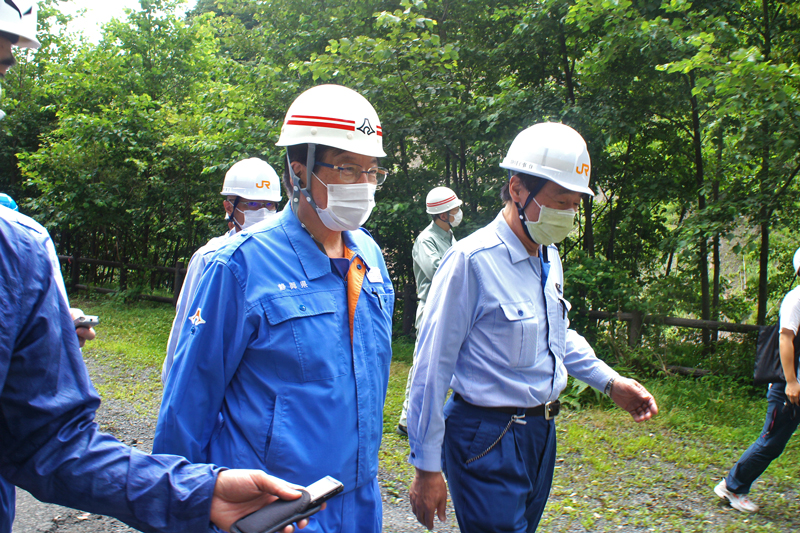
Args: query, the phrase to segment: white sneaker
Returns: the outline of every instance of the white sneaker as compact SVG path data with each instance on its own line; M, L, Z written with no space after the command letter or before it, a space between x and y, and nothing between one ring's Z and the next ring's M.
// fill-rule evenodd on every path
M753 513L758 511L759 507L750 500L747 494L736 494L729 491L725 479L723 479L714 489L715 493L721 498L726 498L732 507L742 512Z

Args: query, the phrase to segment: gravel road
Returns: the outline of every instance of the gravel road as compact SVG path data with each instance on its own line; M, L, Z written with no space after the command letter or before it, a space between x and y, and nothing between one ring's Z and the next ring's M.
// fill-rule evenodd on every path
M115 519L40 502L24 491L17 490L16 518L12 533L53 533L57 532L82 533L128 533L136 531ZM97 414L96 419L102 430L113 435L123 442L147 452L151 451L158 407L157 404L134 407L121 400L105 397ZM380 471L379 478L382 482L384 517L384 531L388 533L406 533L426 531L411 514L407 490L403 487L394 494L388 494L383 482L387 476L386 472ZM106 380L119 378L120 370L103 365L97 358L87 356L86 361L93 381L99 388ZM144 371L139 375L134 376L126 369L121 379L132 382L158 379L154 371ZM458 531L452 509L448 509L448 524L435 530L442 533Z
M777 470L762 477L754 487L755 497L763 509L755 515L746 515L732 509L713 494L713 488L742 451L737 447L717 453L719 464L704 464L681 460L681 456L691 457L695 450L702 450L705 457L717 447L704 442L702 432L695 435L672 432L646 424L634 424L620 413L597 416L566 413L558 419L559 449L553 486L540 530L568 533L584 533L598 531L620 533L683 532L769 532L800 531L799 493L797 469L788 468L785 478ZM82 533L130 532L135 531L113 519L38 502L20 490L13 533L67 532ZM102 429L130 445L146 451L151 449L160 393L143 394L150 400L133 403L114 398L109 391L96 415ZM425 532L410 513L406 483L381 470L379 476L383 493L385 533ZM159 381L154 371L135 372L101 363L100 356L87 356L86 361L93 380L102 393L106 380L113 381L116 389L133 390ZM448 509L448 522L435 530L442 533L458 531L452 509ZM584 452L588 446L605 450L602 456ZM761 422L755 420L752 431L757 435ZM787 448L796 448L800 442L795 437ZM401 457L404 451L385 450ZM578 440L568 438L568 434L583 436ZM661 457L659 450L669 453L672 457ZM670 441L671 447L656 442ZM613 432L615 438L604 438Z

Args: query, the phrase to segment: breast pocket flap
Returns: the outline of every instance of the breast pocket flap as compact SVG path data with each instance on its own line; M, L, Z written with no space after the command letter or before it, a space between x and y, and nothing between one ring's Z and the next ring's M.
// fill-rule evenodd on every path
M534 307L532 301L522 301L524 302L504 303L506 304L501 303L500 306L507 320L511 321L515 321L533 318L534 316Z
M294 318L314 316L335 312L337 308L333 294L316 292L305 294L301 296L290 296L278 298L261 303L269 324L273 326Z

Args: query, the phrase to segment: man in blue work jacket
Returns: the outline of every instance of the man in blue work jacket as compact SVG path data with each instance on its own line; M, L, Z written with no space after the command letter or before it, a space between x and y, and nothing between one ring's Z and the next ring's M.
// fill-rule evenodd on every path
M0 474L4 480L30 492L39 500L112 516L142 531L178 532L206 530L211 522L226 530L238 519L278 498L295 499L301 495L287 484L258 471L226 470L207 464L191 464L180 456L144 454L99 431L93 415L101 402L86 372L70 312L58 288L46 248L47 233L30 218L0 206L0 350ZM14 492L4 491L0 503L0 533L10 533L14 514Z
M112 437L99 432L94 416L100 400L88 377L57 263L52 260L54 249L48 232L31 218L0 205L0 387L0 533L10 533L15 513L15 485L27 490L39 500L113 516L142 531L178 532L206 530L211 522L226 530L238 519L279 498L296 499L301 495L286 483L259 471L227 470L211 465L194 465L179 456L151 456L124 445ZM36 3L25 0L6 0L0 4L0 77L14 64L12 45L36 48ZM81 341L94 335L81 335Z
M556 447L554 418L559 412L558 396L565 387L568 373L607 394L638 422L657 414L655 399L636 381L623 378L596 357L588 343L568 326L569 303L563 298L563 272L556 244L573 230L575 217L583 195L593 194L589 186L590 160L584 139L575 131L564 124L546 123L530 127L517 136L501 166L509 170L509 181L500 194L506 205L492 223L454 245L444 258L432 283L419 336L408 419L410 462L417 468L410 492L412 508L421 523L432 530L435 513L444 521L447 490L441 471L445 471L461 532L535 532L551 489ZM448 387L455 391L443 410Z
M395 295L380 249L367 231L360 228L373 210L375 190L389 174L377 162L384 155L380 122L371 104L355 91L337 85L322 85L305 91L289 106L277 145L287 147L286 183L293 192L289 207L273 220L235 236L219 250L204 271L179 340L173 366L166 383L153 449L232 467L259 468L297 484L307 485L329 474L343 483L345 492L329 501L327 510L310 518L307 531L380 532L382 521L381 497L377 480L378 454L382 431L382 415L391 358L391 321Z

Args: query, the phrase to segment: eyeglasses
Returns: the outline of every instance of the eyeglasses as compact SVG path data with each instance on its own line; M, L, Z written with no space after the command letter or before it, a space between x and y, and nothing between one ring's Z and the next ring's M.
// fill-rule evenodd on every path
M389 174L388 169L381 167L373 167L366 170L357 165L343 165L339 166L317 161L316 164L321 166L339 171L341 181L349 184L357 182L362 174L366 174L368 182L382 185L385 181Z
M238 202L235 202L235 206L243 210L257 210L262 208L266 208L270 211L276 211L278 203L267 201L248 201L240 199ZM232 203L235 201L229 199Z

